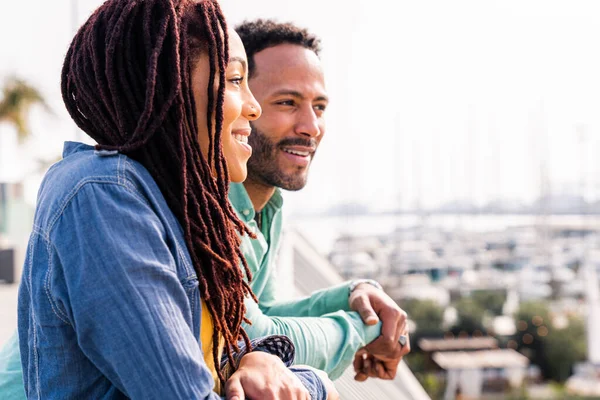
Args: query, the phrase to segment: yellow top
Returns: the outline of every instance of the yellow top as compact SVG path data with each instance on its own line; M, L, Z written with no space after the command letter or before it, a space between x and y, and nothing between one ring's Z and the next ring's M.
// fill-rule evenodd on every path
M213 322L212 317L204 301L202 301L201 327L200 338L205 362L212 374L215 385L213 390L217 393L221 395L221 386L214 363L213 352ZM220 360L224 343L222 336L220 337L218 356Z

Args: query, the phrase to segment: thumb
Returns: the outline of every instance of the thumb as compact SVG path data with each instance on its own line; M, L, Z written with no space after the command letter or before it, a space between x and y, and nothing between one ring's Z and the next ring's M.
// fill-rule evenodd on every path
M245 400L244 391L240 380L235 377L231 377L226 383L225 389L226 399L229 400Z
M372 306L367 296L362 296L356 300L356 310L359 314L366 325L373 325L377 323L379 319Z

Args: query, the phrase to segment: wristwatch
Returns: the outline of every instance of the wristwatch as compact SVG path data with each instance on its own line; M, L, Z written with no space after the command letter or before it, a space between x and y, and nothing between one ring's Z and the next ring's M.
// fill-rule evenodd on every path
M365 283L373 286L377 288L378 289L383 290L382 286L376 281L372 279L358 279L351 281L351 282L349 286L349 291L348 295L350 296L352 292L356 289L357 286L363 283Z

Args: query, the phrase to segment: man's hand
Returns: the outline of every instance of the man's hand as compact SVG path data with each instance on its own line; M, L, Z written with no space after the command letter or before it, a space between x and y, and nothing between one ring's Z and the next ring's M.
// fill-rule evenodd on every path
M356 373L355 380L360 381L364 381L370 377L375 377L386 380L390 380L394 379L399 364L403 356L410 352L410 342L407 331L403 332L407 339L406 344L402 346L400 343L396 343L393 350L389 351L379 343L381 337L370 343L357 351L353 364Z
M267 400L310 400L310 394L299 379L291 372L279 358L264 352L256 351L247 354L241 360L238 370L230 377L225 386L226 398L230 400L262 399Z
M381 337L376 340L380 342L379 347L387 348L388 351L392 351L395 347L401 334L406 330L407 319L407 315L386 293L370 284L362 283L357 286L351 294L349 298L349 305L351 309L359 313L364 323L368 325L375 325L380 319L382 323Z
M356 353L354 364L357 373L356 380L365 380L370 376L386 379L394 379L398 365L402 357L410 351L410 342L403 347L397 342L402 334L407 335L407 314L384 292L370 284L362 283L357 286L351 294L349 300L350 308L360 314L364 323L368 325L375 325L380 319L382 323L381 336Z

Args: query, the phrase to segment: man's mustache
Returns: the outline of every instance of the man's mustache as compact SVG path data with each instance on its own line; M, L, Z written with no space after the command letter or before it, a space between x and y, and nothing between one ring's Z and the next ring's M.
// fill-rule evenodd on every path
M302 138L298 137L296 138L285 138L278 142L278 147L291 146L301 146L309 148L313 151L315 151L317 147L317 141L313 138Z

